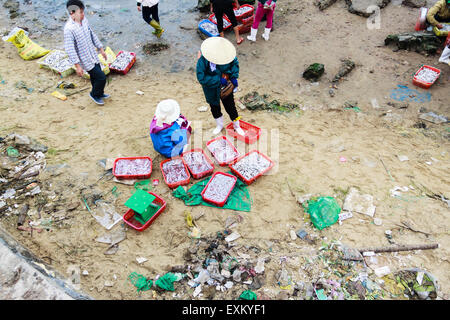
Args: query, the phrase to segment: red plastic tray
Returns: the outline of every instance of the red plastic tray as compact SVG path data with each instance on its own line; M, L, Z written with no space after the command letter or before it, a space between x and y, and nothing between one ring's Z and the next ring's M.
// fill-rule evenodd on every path
M416 72L413 78L413 84L422 88L426 89L430 88L439 77L441 72L439 69L426 65L424 65ZM423 69L425 69L426 68L430 69L436 72L438 72L438 75L435 80L431 83L425 82L420 80L416 77L419 72Z
M231 142L231 141L224 136L220 136L218 137L213 139L207 142L206 145L208 149L211 153L214 158L219 164L221 166L226 166L227 164L232 162L239 157L239 153L238 151ZM226 162L221 162L217 159L215 157L211 150L210 151L209 146L212 142L222 139L226 140L227 143L230 144L234 151L235 151L236 155L234 158Z
M114 176L118 179L145 179L150 178L152 170L152 159L149 157L144 156L142 157L123 157L115 159L112 172ZM146 174L136 175L116 175L115 173L116 163L120 160L133 160L136 159L146 159L150 160L150 172Z
M239 33L242 34L250 32L254 21L254 15L253 15L249 17L241 20L240 23L242 24L238 24Z
M262 153L257 150L253 150L242 156L240 157L231 163L230 162L229 167L233 173L237 176L244 182L248 185L252 183L258 178L270 170L275 164L271 159ZM232 167L235 163L239 162L242 159L248 156L252 153L256 153L255 152L262 156L263 157L271 163L269 167L261 172L256 176L249 180L245 178L237 171Z
M223 207L227 200L235 185L237 181L237 178L234 176L226 173L220 172L215 172L203 190L201 194L204 201L208 202L220 207ZM233 177L234 182L227 195L227 196L224 201L220 202L217 202L211 199L206 198L204 195L209 185L218 174L219 176L219 174L231 177L232 179Z
M164 178L164 180L169 187L170 188L172 189L177 187L180 186L187 185L190 181L190 173L186 164L183 158L179 156L171 158L165 160L160 163L160 168ZM188 178L184 180L179 181L174 183L168 183L166 179L166 176L163 169L163 164L172 160L176 160L174 159L181 159L186 171Z
M204 149L198 148L194 148L196 149L190 149L192 150L183 153L182 156L184 160L184 156L190 153L199 152L201 152L204 156L207 162L211 165L212 169L199 173L195 174L191 169L186 161L185 162L190 172L192 177L195 179L200 179L209 175L213 173L214 169L214 165L213 161L209 158L203 150Z
M223 28L225 30L226 30L232 27L231 21L230 21L228 17L224 14L223 17L223 19L227 21L229 24L226 28L224 23ZM213 17L215 17L215 15L213 12L209 17L208 19L212 22L217 25L217 22L213 20Z
M240 5L241 9L243 7L249 7L252 9L244 13L239 16L235 14L237 21L242 22L244 24L242 21L242 20L251 16L254 14L254 6L247 4ZM235 5L233 5L235 11Z
M126 75L129 71L136 61L136 53L132 52L129 53L134 57L127 67L126 66L125 70L120 70L113 68L110 67L110 70L123 75ZM118 56L124 51L122 50L116 55ZM110 66L112 64L111 62Z
M152 203L154 203L160 206L160 209L143 225L138 221L134 218L135 212L131 209L130 209L125 213L123 217L123 221L128 225L134 229L140 232L143 231L149 227L160 214L164 211L166 207L166 203L162 198L155 194L151 192L147 192L150 194L154 196L155 196L155 198Z
M239 120L239 122L241 129L245 132L245 136L240 135L234 130L233 123L229 123L226 127L226 131L229 136L236 138L249 144L251 144L258 140L261 134L261 129L258 127L246 122Z

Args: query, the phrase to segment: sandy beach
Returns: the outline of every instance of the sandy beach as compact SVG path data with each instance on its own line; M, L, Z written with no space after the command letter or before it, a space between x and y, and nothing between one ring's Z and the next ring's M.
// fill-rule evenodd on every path
M136 63L127 75L111 74L105 91L113 96L102 106L95 105L84 91L61 101L50 95L59 80L73 82L79 89L91 86L90 82L73 74L64 79L38 66L37 62L21 60L13 44L0 41L0 74L5 83L0 85L0 137L13 133L32 137L48 147L46 155L48 170L39 175L44 194L60 202L51 215L65 217L62 224L32 235L17 229L17 216L13 213L0 215L0 224L36 255L64 274L74 265L90 274L81 276L81 290L96 299L192 299L193 288L181 283L175 293L150 290L138 294L127 278L133 271L151 278L167 273L173 266L186 265L184 253L197 242L189 236L184 214L187 209L194 217L203 214L195 223L205 237L224 231L227 218L240 216L238 224L232 229L242 236L233 242L235 251L257 260L251 246L261 249L259 255L272 258L265 264L264 285L254 292L269 299L299 299L292 295L293 289L281 289L276 279L283 264L292 276L292 282L310 282L320 277L321 267L305 270L305 259L318 253L322 245L337 241L356 248L389 246L385 231L390 229L396 244L440 244L438 249L379 254L378 267L388 265L391 271L420 267L435 276L440 286L438 298L448 300L450 289L450 228L448 203L425 195L425 188L450 200L450 135L448 123L436 124L417 118L424 109L446 117L450 117L449 98L450 66L438 62L439 55L427 55L384 47L384 40L389 34L413 31L418 9L392 4L381 10L381 28L372 30L367 29L367 19L348 12L344 1L340 1L324 11L319 11L312 0L302 1L280 1L275 13L274 29L268 42L260 38L265 21L260 25L256 43L245 41L237 47L240 70L238 100L254 90L280 102L299 104L295 111L283 113L238 109L241 119L262 128L265 133L255 145L236 144L241 154L257 148L277 163L273 169L248 187L253 202L250 213L202 206L189 207L175 197L164 182L159 165L164 158L153 149L149 134L149 126L158 102L168 98L178 100L184 115L193 122L194 130L190 143L205 150L215 124L210 111L198 112L198 108L207 104L195 74L196 53L201 43L193 21L191 30L177 29L193 39L187 47L173 44L169 32L160 40L174 45L156 56L139 53ZM120 157L148 156L153 159L152 179L159 179L159 184L151 190L167 201L167 208L146 231L138 232L119 223L113 229L125 228L126 237L114 255L104 255L107 245L94 240L108 231L94 219L80 199L84 193L102 192L121 215L126 212L125 201L132 195L134 187L101 178L105 172L98 161ZM351 218L319 231L315 228L297 200L299 196L309 194L335 197L341 206L351 186L374 197L375 217L357 213ZM440 79L428 90L412 85L412 75L424 64L441 69ZM410 101L404 109L391 104L403 104L391 96L399 84L423 94L429 93L429 100L422 103ZM337 84L331 97L332 80L345 57L354 61L356 68ZM325 73L316 84L302 78L303 71L314 62L325 64ZM212 298L205 294L194 299L236 299L247 285L237 283L232 289L215 293ZM315 245L290 237L290 231L303 229L318 239ZM3 34L16 26L12 19L2 19L0 30ZM47 49L45 36L35 38L31 29L30 38ZM140 43L156 42L149 31L141 36ZM392 196L391 189L408 186L399 198ZM426 234L399 227L403 220ZM356 101L360 110L343 108L347 101ZM15 87L18 81L25 82L32 92ZM67 203L79 203L76 209L68 211ZM136 260L137 256L149 259L140 265ZM374 225L373 218L381 218L381 225ZM216 166L216 171L228 171L227 167ZM115 45L110 46L116 53L123 48ZM408 156L408 161L400 161L398 156ZM233 41L233 33L226 33L226 37ZM225 113L225 125L231 121ZM425 123L426 128L420 128L417 123ZM35 212L29 219L38 220ZM110 191L116 186L117 196ZM44 211L42 218L51 218ZM102 44L109 46L107 37ZM198 180L191 179L190 187ZM183 67L172 68L175 63Z

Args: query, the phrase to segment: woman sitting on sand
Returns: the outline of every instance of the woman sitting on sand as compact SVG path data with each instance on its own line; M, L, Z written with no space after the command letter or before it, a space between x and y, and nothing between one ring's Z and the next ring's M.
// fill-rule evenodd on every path
M150 136L153 143L154 149L164 156L168 158L174 157L179 155L187 148L189 139L192 129L189 122L180 112L180 107L176 100L170 99L160 101L157 106L155 114L150 126Z

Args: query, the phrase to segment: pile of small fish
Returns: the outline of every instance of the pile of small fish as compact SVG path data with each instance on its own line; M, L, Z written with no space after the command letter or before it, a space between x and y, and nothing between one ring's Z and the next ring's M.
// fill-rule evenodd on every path
M216 174L207 185L207 188L203 195L203 197L209 200L219 203L224 202L227 198L235 183L235 179L226 175L222 174Z
M212 167L207 161L203 153L201 152L192 152L185 154L183 157L186 163L190 170L193 174L199 174L212 169Z
M442 31L450 31L450 24L443 24L443 28L439 30Z
M151 164L150 160L146 159L121 159L116 162L115 171L114 170L115 175L138 175L149 174L151 171Z
M175 183L181 181L188 179L188 174L184 165L183 161L180 159L175 159L168 161L163 164L162 168L164 172L166 181L169 184Z
M73 65L70 61L67 54L63 51L57 50L53 50L44 57L43 60L38 62L40 64L51 69L61 73L64 72L73 67Z
M423 68L416 76L417 79L421 81L429 83L433 83L436 79L438 77L439 73L432 70L428 68Z
M127 51L122 51L111 64L110 67L112 69L123 71L127 68L132 61L133 61L134 57L131 53Z
M224 17L223 20L223 28L228 28L231 24L232 23L228 22ZM217 20L214 14L211 18L213 22L213 23L217 24Z
M200 25L202 29L206 31L212 35L215 36L219 35L219 33L216 25L208 21L209 22L205 22Z
M238 9L234 9L234 13L236 17L238 17L252 10L252 8L247 6L240 6L240 8Z
M239 155L235 150L232 145L231 145L224 139L218 139L220 140L216 140L208 145L208 148L211 152L216 160L220 163L228 163L237 158Z
M270 167L271 163L265 158L256 152L252 152L247 156L235 163L232 167L235 170L240 174L247 180L251 180L257 176L265 170Z

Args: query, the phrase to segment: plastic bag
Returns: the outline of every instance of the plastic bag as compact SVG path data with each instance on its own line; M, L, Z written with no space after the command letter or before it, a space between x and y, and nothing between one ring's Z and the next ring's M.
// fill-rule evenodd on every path
M446 46L443 51L441 57L439 58L439 62L446 63L450 65L450 47L449 49L450 43L449 46Z
M73 65L70 61L68 56L66 52L59 50L51 50L49 53L37 61L41 68L45 68L57 73L61 75L61 77L66 77L74 72Z
M307 211L310 215L311 220L313 224L317 229L321 230L332 225L338 221L339 215L341 209L335 199L331 197L320 197L316 199L308 200L308 206Z
M43 48L37 44L30 40L23 29L19 28L14 32L7 38L3 38L4 41L13 43L16 47L21 58L25 60L30 60L38 58L44 56L51 51Z

